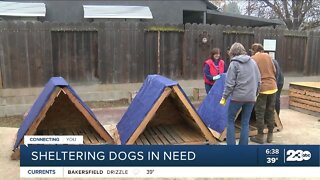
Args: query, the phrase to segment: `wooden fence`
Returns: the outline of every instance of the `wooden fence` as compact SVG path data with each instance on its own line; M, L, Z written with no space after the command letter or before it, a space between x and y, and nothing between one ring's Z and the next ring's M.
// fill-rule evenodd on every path
M16 88L42 86L51 76L62 76L70 82L77 83L119 83L142 82L147 75L158 73L173 79L201 79L203 62L209 55L212 48L219 47L222 51L223 58L229 63L225 51L236 41L242 43L248 50L253 42L263 43L263 39L277 39L276 57L284 72L302 72L306 75L320 75L320 55L317 49L320 44L320 32L308 32L290 31L282 29L234 27L218 25L200 25L196 24L176 25L165 25L131 22L109 22L68 24L32 22L19 22L1 21L0 26L0 88ZM208 42L203 42L204 37Z

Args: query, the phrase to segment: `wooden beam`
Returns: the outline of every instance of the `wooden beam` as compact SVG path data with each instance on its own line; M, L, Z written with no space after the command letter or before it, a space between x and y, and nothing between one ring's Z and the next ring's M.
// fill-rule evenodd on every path
M55 98L61 93L61 88L55 88L54 90L48 99L47 102L35 119L27 131L24 135L34 135L36 132L37 128L41 122L44 118L47 112L54 102ZM20 151L19 146L20 144L24 144L24 138L22 138L19 143L17 149L15 149L11 157L14 160L16 160L20 158Z
M310 32L308 30L307 34L307 38L306 42L307 40L306 45L304 51L305 52L304 59L303 73L304 75L308 75L310 71L309 66L309 61L310 63L309 58L310 58L309 47L309 43L310 45L312 41L310 36Z
M308 96L303 94L297 93L294 91L289 91L289 99L293 97L302 99L309 100L320 103L320 98L312 97L313 96Z
M55 98L61 93L61 88L55 88L55 89L47 101L47 102L35 119L27 131L24 135L34 135L36 131L37 128L41 122L44 118L47 112L54 102ZM24 143L24 140L23 137L19 143L18 148L19 146L19 145Z
M320 102L315 102L311 100L307 100L294 97L290 97L290 101L293 101L299 103L308 105L316 107L320 107Z
M141 142L140 138L137 138L136 143L138 145L143 145L142 140Z
M190 142L194 140L192 139L194 138L190 137L185 128L182 128L184 127L180 125L176 125L175 128L178 134L185 142Z
M183 143L184 141L178 134L176 131L178 131L174 128L171 127L173 126L163 126L166 131L171 135L171 138L172 136L174 140L179 144Z
M150 136L156 141L156 144L163 145L163 144L161 140L155 133L155 132L150 129L152 128L146 128L145 133L149 134L147 135Z
M208 143L217 143L217 141L211 133L207 127L196 112L195 111L186 98L182 93L178 86L172 86L173 90L178 96L186 108L188 112L189 112L191 116L195 121L208 141L210 142Z
M114 144L114 140L112 138L108 133L96 119L88 112L78 100L69 90L67 87L64 87L63 89L66 93L69 98L79 111L83 114L90 124L96 131L107 143Z
M176 126L176 128L178 131L178 132L182 133L184 137L188 139L188 142L198 141L196 142L202 141L200 137L200 139L196 136L195 135L196 132L191 132L191 130L188 126L187 128L186 125L182 125L184 126ZM202 137L202 138L206 139L203 137Z
M305 95L306 94L306 90L297 89L290 87L289 90L289 92L293 92L299 94Z
M283 126L278 114L277 114L276 110L274 113L274 117L275 125L274 132L281 131L283 128Z
M4 88L3 87L2 73L1 68L1 63L0 66L0 89Z
M311 111L318 112L320 113L320 107L316 107L305 104L299 103L300 102L289 101L289 106L292 106L304 109Z
M169 96L172 91L172 89L168 87L164 89L164 91L158 99L151 109L147 114L143 120L140 124L139 126L134 132L129 139L126 144L132 144L136 141L139 136L143 131L154 116L156 112L159 108L163 101Z
M164 128L160 126L157 127L157 128L161 133L168 141L170 144L177 144L177 142Z
M316 89L320 90L320 82L291 82L290 85L290 87L299 88L311 88L316 90Z
M144 135L144 136L148 141L151 145L156 145L157 143L153 137L152 136L152 135L147 132L147 129L143 130L145 131L139 136L143 135Z
M198 101L199 99L199 88L193 88L193 95L194 101Z
M84 133L91 142L93 144L99 144L100 143L96 138L88 129L85 128L81 129L85 132Z
M220 141L224 141L226 138L227 132L227 128L225 128L223 132L221 134L219 138Z
M139 139L140 137L140 139L144 145L150 145L150 143L146 137L145 138L144 134L140 134Z
M60 95L61 91L61 88L55 88L55 89L51 95L50 96L45 105L40 112L33 122L29 129L28 130L25 135L31 135L35 134L36 130L40 123L44 118L45 117L47 112L49 109L53 104L56 98Z
M166 145L166 144L170 144L170 143L158 129L154 127L152 127L151 130L159 137L162 142L162 143Z
M15 150L14 151L11 155L11 160L19 160L20 158L20 149L18 148Z
M117 129L115 129L114 136L114 140L116 144L120 145L121 143L120 137L119 133Z
M313 97L320 98L320 90L315 88L309 87L296 86L292 87L292 85L289 89L289 92L293 92L303 95L311 96Z

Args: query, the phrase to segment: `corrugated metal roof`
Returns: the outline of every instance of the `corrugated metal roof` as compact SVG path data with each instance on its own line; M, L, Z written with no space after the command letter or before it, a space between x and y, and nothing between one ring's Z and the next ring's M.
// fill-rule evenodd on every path
M45 16L46 12L45 4L43 3L24 3L12 2L8 2L0 1L0 15L3 16L15 16L32 17Z
M144 19L153 19L153 17L149 7L145 6L114 6L94 5L83 5L84 11L84 18L123 18Z
M215 24L229 25L238 26L249 26L254 27L258 26L258 27L262 26L279 25L283 24L283 23L277 20L273 20L256 17L244 15L235 14L223 12L219 12L211 10L207 10L207 22Z

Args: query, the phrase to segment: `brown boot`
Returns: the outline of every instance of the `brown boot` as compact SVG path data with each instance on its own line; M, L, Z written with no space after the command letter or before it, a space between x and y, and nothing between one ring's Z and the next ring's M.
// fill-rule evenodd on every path
M268 133L267 136L267 141L268 143L272 143L273 139L273 133Z
M250 138L251 141L256 143L263 144L264 144L264 135L263 134L259 134L255 136Z

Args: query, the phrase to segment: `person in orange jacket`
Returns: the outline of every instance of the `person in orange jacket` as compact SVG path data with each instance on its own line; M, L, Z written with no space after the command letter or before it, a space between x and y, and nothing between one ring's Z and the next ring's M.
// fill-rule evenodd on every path
M278 90L277 88L276 75L276 69L273 63L270 55L264 52L264 49L262 45L258 43L254 43L252 47L253 54L252 59L254 59L258 66L261 76L261 89L256 102L255 106L256 120L257 124L256 124L258 131L258 135L254 136L250 140L257 143L261 144L265 143L263 131L266 123L268 130L267 138L267 142L270 143L273 141L274 117L275 104L276 98L276 94Z

